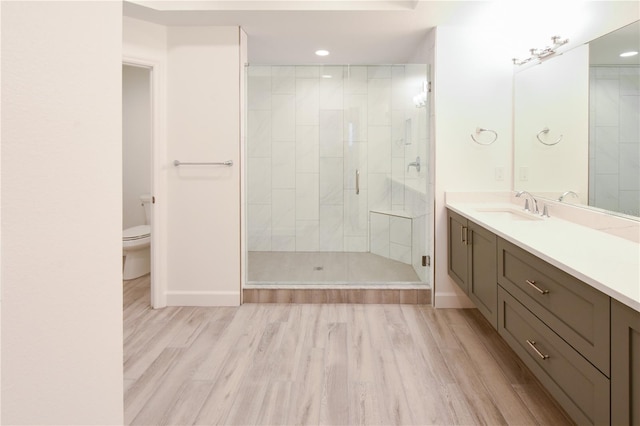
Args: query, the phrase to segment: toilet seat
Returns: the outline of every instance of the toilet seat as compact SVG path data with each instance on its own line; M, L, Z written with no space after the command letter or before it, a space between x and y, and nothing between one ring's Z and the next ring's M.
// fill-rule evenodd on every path
M149 237L151 230L149 225L139 225L123 230L123 241L133 241Z

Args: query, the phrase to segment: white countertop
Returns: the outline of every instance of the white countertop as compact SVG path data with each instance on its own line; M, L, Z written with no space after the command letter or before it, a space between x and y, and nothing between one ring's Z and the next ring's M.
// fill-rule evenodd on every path
M456 212L491 231L500 237L528 251L552 265L581 280L626 305L640 312L640 244L602 231L573 223L567 220L552 217L538 220L511 220L506 215L478 211L489 209L512 209L521 212L523 207L511 203L501 202L480 203L473 201L447 200L446 207Z

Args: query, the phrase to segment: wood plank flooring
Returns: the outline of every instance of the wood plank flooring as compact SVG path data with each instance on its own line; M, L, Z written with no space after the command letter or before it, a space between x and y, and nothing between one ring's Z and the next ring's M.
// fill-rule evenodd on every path
M149 309L149 277L124 283L124 338L125 420L127 424L168 425L293 425L322 424L337 425L366 424L391 425L512 424L516 425L539 424L559 425L572 423L476 310L434 309L426 305L282 304L245 304L238 308L169 307L159 310Z
M324 289L320 288L310 289L296 289L276 288L272 289L266 287L260 288L243 289L243 297L244 303L340 303L367 304L431 304L431 289L368 289L364 288L344 289Z

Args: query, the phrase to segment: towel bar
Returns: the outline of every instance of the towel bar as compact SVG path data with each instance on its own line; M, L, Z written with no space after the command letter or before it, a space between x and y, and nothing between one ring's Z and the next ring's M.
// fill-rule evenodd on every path
M223 162L182 162L178 160L174 160L173 164L177 167L183 165L201 165L208 166L206 165L221 166L230 166L234 165L232 160L228 160Z

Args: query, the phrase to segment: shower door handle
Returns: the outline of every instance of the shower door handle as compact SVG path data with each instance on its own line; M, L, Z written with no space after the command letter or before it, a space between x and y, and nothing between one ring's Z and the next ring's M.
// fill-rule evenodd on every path
M355 174L356 196L357 195L359 195L360 191L360 185L359 183L360 179L360 173L358 169L356 169Z

